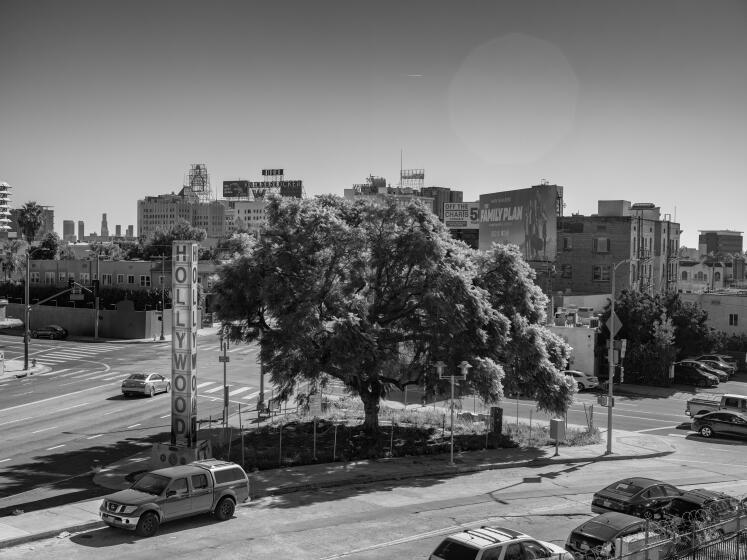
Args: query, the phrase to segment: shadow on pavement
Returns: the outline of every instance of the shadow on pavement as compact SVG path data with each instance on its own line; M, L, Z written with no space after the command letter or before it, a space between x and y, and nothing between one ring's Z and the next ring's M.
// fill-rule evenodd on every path
M148 448L154 443L166 440L170 437L169 432L162 432L149 437L127 438L112 445L87 447L66 452L59 452L35 457L34 461L16 465L11 469L5 470L2 475L2 487L0 491L0 516L11 515L14 510L19 509L25 512L48 508L97 497L112 492L93 483L94 469L131 456Z

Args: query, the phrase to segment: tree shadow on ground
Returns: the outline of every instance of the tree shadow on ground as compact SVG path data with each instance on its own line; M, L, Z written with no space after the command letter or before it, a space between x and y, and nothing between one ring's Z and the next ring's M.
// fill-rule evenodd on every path
M35 456L32 461L14 466L3 473L3 481L0 493L0 517L11 514L15 510L31 511L53 507L73 502L90 499L110 493L112 491L95 485L92 477L96 468L115 462L138 453L158 442L168 441L170 436L169 432L162 432L148 437L126 438L110 445L99 445L73 450Z

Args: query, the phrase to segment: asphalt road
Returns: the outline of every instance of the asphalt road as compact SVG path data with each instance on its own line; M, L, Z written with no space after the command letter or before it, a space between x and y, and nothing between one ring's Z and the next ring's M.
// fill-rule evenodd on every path
M170 375L171 364L170 343L84 343L72 341L32 340L28 356L51 368L48 372L23 378L5 377L0 382L0 427L3 431L3 444L0 450L0 516L20 507L28 511L98 495L103 491L93 486L89 476L92 468L129 456L157 441L168 441L170 429L170 395L160 394L152 398L123 398L120 389L121 381L133 372L155 371ZM218 362L219 343L215 334L198 338L198 418L209 428L211 419L218 422L223 412L223 364ZM227 366L230 408L234 423L239 407L246 412L255 409L259 391L259 370L256 360L256 347L235 345L226 352L231 359ZM20 338L1 336L0 345L7 359L23 357L23 342Z
M562 544L572 529L592 516L590 505L592 492L631 473L652 476L687 488L705 487L724 490L734 495L746 495L747 487L743 473L743 446L736 456L734 446L725 442L679 439L675 455L651 459L547 465L476 473L452 478L424 478L297 493L258 500L237 508L235 519L219 523L208 515L164 525L153 539L141 539L130 533L108 528L89 531L61 539L50 539L4 550L4 559L76 558L80 560L116 557L120 559L205 558L236 559L240 558L313 560L402 558L425 559L446 534L466 528L484 525L502 526L524 531L538 538Z

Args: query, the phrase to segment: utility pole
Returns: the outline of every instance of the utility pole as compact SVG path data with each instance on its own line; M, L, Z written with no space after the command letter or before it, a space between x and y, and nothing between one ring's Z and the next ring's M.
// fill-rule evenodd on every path
M258 354L260 369L260 393L258 398L257 407L258 410L264 410L264 380L265 374L264 363L262 357L262 348L263 330L261 326L259 328L259 350Z
M605 455L612 455L612 428L613 416L612 412L614 399L613 392L613 383L615 366L614 361L614 339L616 334L615 319L615 272L617 267L625 263L629 263L631 259L626 259L612 265L611 278L611 306L610 321L609 325L610 335L608 353L608 400L607 404L608 410L607 435L607 447Z
M223 418L223 424L224 428L227 428L228 412L228 406L229 402L228 397L227 374L227 363L231 360L227 355L227 344L221 335L220 340L220 348L224 355L219 356L219 361L223 363L223 391L224 395Z
M24 291L25 299L25 318L24 322L25 326L24 331L24 370L28 370L28 350L30 334L29 324L30 316L30 255L27 249L26 256L26 274Z
M98 340L99 309L100 301L99 295L99 291L97 288L95 295L95 311L94 334L94 340ZM96 275L96 279L100 289L101 284L100 273L100 255L97 251L96 256L97 260Z

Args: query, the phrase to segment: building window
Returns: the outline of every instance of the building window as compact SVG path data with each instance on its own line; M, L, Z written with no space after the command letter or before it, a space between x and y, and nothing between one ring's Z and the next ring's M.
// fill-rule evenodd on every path
M112 274L108 273L103 273L105 274L101 274L101 284L104 285L112 285Z
M600 237L601 238L593 238L593 251L597 253L605 253L609 252L609 239Z
M46 271L45 274L45 284L52 285L55 283L55 273L53 272Z
M594 265L592 268L592 273L593 281L610 281L610 265Z
M721 279L721 273L717 271L715 272L714 273L714 281L719 282Z
M59 272L58 279L60 283L64 283L66 280L67 275L66 272Z
M30 274L30 282L33 283L39 283L40 281L40 276L38 271L32 271Z
M686 281L688 279L688 275L687 271L682 271L681 275L681 279L684 281Z
M79 276L80 280L82 284L86 285L90 283L90 274L86 272L81 272Z
M568 251L572 249L572 238L568 237L563 237L563 241L562 248L564 251Z
M117 274L117 284L123 284L124 282L124 275L122 274Z
M150 277L146 275L140 275L140 286L143 287L148 287L151 285L150 281Z
M738 324L738 314L729 314L729 325L732 326L737 326Z
M560 268L560 277L563 278L568 278L568 279L572 278L572 265L568 264L562 264Z
M128 278L127 283L130 284L135 284L135 276L133 275L128 275Z

